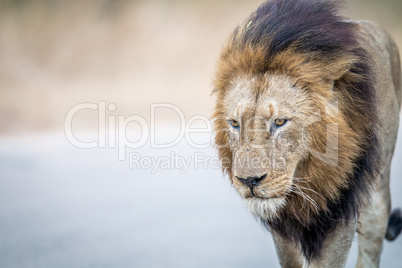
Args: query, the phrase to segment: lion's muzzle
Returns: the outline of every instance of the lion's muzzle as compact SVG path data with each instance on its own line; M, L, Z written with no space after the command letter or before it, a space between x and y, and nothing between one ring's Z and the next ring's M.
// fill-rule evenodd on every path
M260 182L266 178L267 174L262 175L264 176L259 177L255 176L255 177L242 178L235 176L242 184L250 188L252 195L254 195L254 193L253 188L259 184Z

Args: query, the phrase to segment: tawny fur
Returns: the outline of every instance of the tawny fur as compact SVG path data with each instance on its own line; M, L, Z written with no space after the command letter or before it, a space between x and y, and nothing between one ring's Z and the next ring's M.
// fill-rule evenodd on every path
M346 181L353 171L353 162L361 153L361 137L371 135L370 127L374 124L373 115L364 112L364 108L350 99L347 93L347 85L366 78L351 72L351 66L360 59L346 50L343 54L329 61L311 53L303 54L296 52L292 47L273 57L270 61L266 60L266 43L256 47L248 46L239 48L236 41L242 34L237 32L226 45L218 64L218 68L214 84L215 91L218 96L214 115L217 144L229 144L229 138L226 132L228 115L224 108L226 93L238 78L249 79L256 78L252 94L261 94L261 91L268 90L267 77L278 76L285 76L295 86L306 92L313 101L314 108L305 107L309 110L320 113L323 117L306 129L310 138L310 148L323 153L326 148L326 127L330 124L337 124L339 128L339 146L338 165L334 167L322 161L316 161L313 156L308 156L297 175L304 178L308 177L310 180L300 185L314 190L317 194L312 191L308 193L318 204L318 210L311 203L307 204L308 208L299 211L304 201L300 196L293 196L287 207L287 211L293 214L308 225L311 213L316 213L326 208L326 199L320 198L320 195L333 200L337 200L339 188L347 187L350 182ZM326 118L324 109L334 101L338 102L339 112L337 116ZM221 158L232 160L233 152L227 147L223 147L218 151ZM233 178L231 160L228 165L224 167L230 178ZM333 81L336 81L337 92L331 90ZM244 30L248 23L239 27ZM357 48L350 46L349 51Z
M213 85L217 100L213 117L217 144L224 169L239 193L246 201L252 211L277 235L277 241L284 245L290 241L314 267L314 259L318 266L336 265L327 259L327 264L321 259L328 254L331 238L347 236L346 254L351 242L351 236L359 212L363 213L374 191L387 195L381 188L389 189L389 180L384 170L389 170L398 126L401 101L401 74L398 51L392 39L378 26L368 23L347 22L336 14L336 3L329 1L325 2L283 0L274 0L275 8L270 8L269 3L264 5L237 28L227 42L219 59ZM291 6L293 15L310 7L322 12L322 2L330 11L325 16L332 16L328 21L317 13L306 14L306 21L318 30L311 37L308 29L300 39L277 38L281 28L262 34L267 21L276 23L273 12L278 11L277 18ZM305 43L315 44L315 39L325 35L325 28L332 29L333 46L324 39L317 41L328 45L327 49L307 47ZM260 178L265 178L252 188L244 185L239 178ZM288 118L288 124L273 130L275 119ZM328 225L317 234L310 228L317 228L321 222ZM249 158L265 159L260 163L250 164ZM231 120L238 122L240 127L235 128L230 125ZM317 16L318 24L314 26L314 18L309 20L308 16ZM381 215L387 218L389 214L389 207ZM293 27L285 21L282 27ZM385 230L381 227L380 231L383 238ZM284 45L277 45L279 39Z

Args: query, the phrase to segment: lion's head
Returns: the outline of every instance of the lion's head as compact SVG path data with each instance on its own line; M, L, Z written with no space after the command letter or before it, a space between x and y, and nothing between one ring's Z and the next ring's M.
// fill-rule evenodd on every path
M265 217L270 217L275 214L278 209L286 204L287 196L296 190L293 185L297 175L296 168L308 153L308 145L304 139L305 122L312 121L317 115L314 103L309 98L302 90L293 86L293 82L285 76L273 75L266 75L258 78L252 77L238 77L229 89L223 101L223 106L226 122L226 133L230 152L233 162L230 172L233 184L242 197L246 199L253 212Z
M310 92L291 77L282 74L266 73L265 75L257 76L242 75L235 77L219 101L215 123L221 156L228 159L226 169L235 188L244 199L253 213L265 219L271 219L276 216L279 210L289 204L295 207L295 213L303 209L308 213L316 213L326 208L327 197L333 200L339 197L339 189L348 186L347 176L353 172L353 159L359 153L358 138L338 111L339 102L334 95L328 98ZM329 84L325 91L333 91ZM334 176L323 175L329 172Z
M366 176L375 169L375 152L368 156L367 151L373 152L376 140L372 130L376 115L372 100L374 96L372 85L373 78L370 72L370 60L365 51L361 49L358 41L356 25L337 16L333 2L326 3L327 7L316 10L306 10L304 14L291 13L299 7L290 6L289 1L272 1L264 4L234 31L224 48L218 63L214 84L217 100L213 117L216 134L216 143L224 169L237 191L245 200L251 211L264 221L277 222L286 219L306 227L316 222L324 215L341 218L353 213L361 195L368 187L370 179ZM276 12L289 12L288 16L269 16ZM343 205L346 198L350 207Z

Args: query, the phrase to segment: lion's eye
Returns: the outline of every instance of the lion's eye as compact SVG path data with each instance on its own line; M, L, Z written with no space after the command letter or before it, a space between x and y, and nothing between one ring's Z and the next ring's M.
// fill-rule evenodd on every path
M286 119L276 119L275 121L275 125L279 127L279 126L283 126L287 121Z
M229 120L230 124L233 128L238 128L239 126L239 125L238 121L234 120Z

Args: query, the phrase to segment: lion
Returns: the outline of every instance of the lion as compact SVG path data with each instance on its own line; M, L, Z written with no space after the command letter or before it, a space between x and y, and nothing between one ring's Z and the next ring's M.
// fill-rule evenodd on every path
M392 38L381 26L369 21L353 21L340 16L338 3L328 0L273 0L264 3L246 20L236 28L226 43L218 60L213 86L217 99L213 115L216 145L224 172L229 176L231 182L250 210L272 234L281 267L344 267L348 256L354 235L358 232L359 248L357 267L378 267L384 236L389 240L395 239L401 231L402 225L401 211L397 209L391 214L391 207L389 183L391 162L396 142L401 104L401 71L398 48Z

